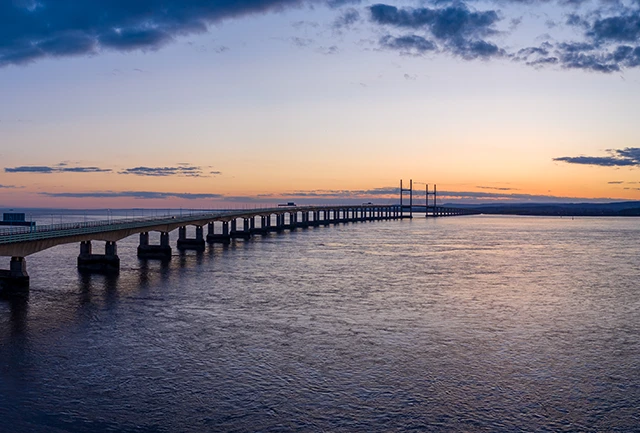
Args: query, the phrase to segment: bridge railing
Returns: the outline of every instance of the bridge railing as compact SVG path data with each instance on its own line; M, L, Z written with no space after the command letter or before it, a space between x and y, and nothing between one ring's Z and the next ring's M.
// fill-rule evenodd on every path
M191 214L183 216L151 217L147 217L131 219L117 219L82 222L73 222L57 224L26 227L13 227L0 229L0 244L47 238L59 236L65 236L85 234L133 228L139 228L151 225L171 224L175 223L192 221L199 218L214 218L225 215L223 213L208 213L204 214Z

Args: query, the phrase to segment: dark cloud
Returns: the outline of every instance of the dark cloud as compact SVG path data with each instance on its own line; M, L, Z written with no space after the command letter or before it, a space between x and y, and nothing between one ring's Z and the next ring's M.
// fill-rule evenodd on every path
M47 173L45 174L53 173L57 168L46 166L20 166L18 167L4 167L4 171L8 173Z
M482 39L497 33L494 27L499 20L497 12L492 10L479 12L472 11L462 3L454 5L442 8L399 8L384 4L377 4L369 7L372 21L377 24L399 28L408 28L428 32L436 41L440 42L444 50L467 59L485 58L504 55L505 51L493 43ZM390 36L382 37L380 42L383 47L397 49L401 51L413 50L419 53L435 49L435 44L420 35L414 34L397 38Z
M569 44L560 44L559 51L559 59L560 63L564 68L573 69L581 69L607 73L620 71L620 66L615 62L610 61L609 56L598 52L593 53L588 47L584 49L588 52L584 52L577 50Z
M583 17L579 15L574 13L571 13L567 15L566 24L572 26L586 28L590 27L588 21L583 18Z
M133 1L113 0L93 0L87 1L63 0L14 1L2 0L0 4L0 67L12 64L22 64L48 57L91 55L107 49L119 51L144 50L156 50L180 36L205 32L210 25L225 19L249 14L266 12L303 4L305 0L215 0L137 0ZM331 4L337 7L348 2L334 0Z
M640 148L626 148L622 149L608 149L609 156L599 157L584 156L572 157L564 157L554 158L554 161L566 162L572 164L591 165L607 167L640 167Z
M624 184L624 181L611 181L609 182L607 183L609 184Z
M0 184L0 189L14 189L19 187L12 185L6 185Z
M496 10L474 11L463 2L433 1L434 7L402 8L385 4L376 4L369 7L371 21L376 24L397 29L413 29L414 34L402 37L386 36L380 39L380 45L385 48L420 54L427 51L418 44L421 38L425 41L432 39L439 52L449 53L469 60L508 56L513 60L538 68L552 66L558 66L564 69L577 69L594 72L609 73L640 66L640 4L625 7L619 2L599 2L585 11L582 7L586 2L580 1L559 1L559 6L569 8L565 22L554 22L553 28L563 25L580 29L584 37L582 41L561 41L553 44L546 42L537 47L527 47L509 52L488 39L497 34L496 26L502 19ZM494 4L521 3L536 5L534 1L504 0ZM517 20L510 27L512 32L521 21Z
M563 42L553 45L547 42L538 47L529 47L521 49L511 57L515 61L521 61L532 66L543 66L556 64L567 69L581 69L590 71L608 73L620 71L626 67L640 66L640 48L627 45L623 45L607 48L589 42Z
M477 41L469 41L455 46L454 53L459 55L467 59L486 58L496 56L501 56L505 54L505 51L494 44L483 40L479 40Z
M59 169L59 171L63 172L84 173L109 172L113 171L110 169L104 169L97 167L64 167Z
M617 72L627 68L640 66L640 5L637 4L633 7L623 7L615 1L607 5L601 4L598 9L582 15L575 13L568 14L566 24L583 30L585 40L580 42L561 42L556 45L555 55L558 59L558 64L565 68L572 69L580 69L606 73ZM610 16L602 16L610 13L614 14Z
M539 56L549 56L549 49L553 46L549 43L545 43L538 47L529 47L521 49L517 52L516 56L523 59L528 59L529 57L534 55Z
M433 51L437 49L437 47L433 42L428 40L421 36L415 35L408 35L400 37L393 37L388 35L380 38L380 45L385 48L397 50L406 54L412 53L413 54L422 54L429 51Z
M224 198L224 196L220 194L194 193L153 192L151 191L100 191L96 192L90 192L70 193L72 192L55 193L45 192L40 194L50 197L63 198L125 198L148 199L164 199L173 198L193 200L204 199L215 199Z
M550 50L554 47L550 43L546 42L538 47L529 47L521 49L511 58L515 61L525 62L528 66L539 67L554 65L559 62L559 58L550 54Z
M474 37L490 35L496 32L493 26L499 19L496 11L472 12L462 2L461 4L438 9L422 8L411 9L411 8L400 9L394 6L379 4L368 7L373 21L378 24L417 29L428 29L436 38L444 40L463 37Z
M57 166L27 166L9 167L5 167L4 171L8 173L40 173L44 174L59 173L69 172L74 173L87 173L110 172L113 170L109 169L105 169L97 167L68 167L66 163L62 163Z
M220 175L223 173L220 171L210 171L209 174L214 175Z
M173 167L151 167L141 166L132 168L128 168L118 172L120 174L131 174L141 176L163 177L168 176L177 176L198 177L202 176L202 168L198 166L190 166L183 163Z
M595 20L587 32L587 36L598 42L637 42L640 38L640 10L634 10L632 11L625 11L625 15L614 16Z

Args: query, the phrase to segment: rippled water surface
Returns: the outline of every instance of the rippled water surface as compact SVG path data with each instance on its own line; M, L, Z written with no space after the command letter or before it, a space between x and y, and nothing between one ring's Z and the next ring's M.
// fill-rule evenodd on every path
M250 431L640 431L640 219L568 219L478 216L344 224L286 232L210 248L203 254L174 255L169 264L136 259L136 236L117 243L122 267L119 277L79 275L75 267L78 245L59 246L27 258L32 287L28 299L0 301L0 432L83 432L106 431L163 432Z

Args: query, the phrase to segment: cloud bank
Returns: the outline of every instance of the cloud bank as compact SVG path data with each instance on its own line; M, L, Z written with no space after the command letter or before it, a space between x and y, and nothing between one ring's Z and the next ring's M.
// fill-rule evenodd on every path
M225 19L256 13L263 13L301 5L303 0L136 0L132 1L110 0L2 0L0 4L0 66L29 63L43 58L97 54L104 50L126 51L139 50L157 50L180 36L206 32L210 25Z
M172 176L202 177L202 171L201 167L182 164L178 164L177 166L171 167L151 167L141 166L132 168L128 168L118 172L120 174L131 174L141 176L161 177ZM221 174L218 172L210 172L213 174Z
M111 169L105 169L97 167L68 167L63 164L55 166L27 166L9 167L5 167L4 170L7 173L37 173L41 174L64 173L90 173L111 172Z
M46 196L60 198L124 198L147 199L169 199L174 198L191 200L212 199L216 199L224 197L223 195L210 193L187 193L165 192L141 191L99 191L95 192L58 192L60 193L45 192L40 194Z
M158 50L180 37L207 32L212 25L227 19L309 6L308 13L313 14L321 5L336 14L330 26L339 34L351 31L360 31L365 22L372 26L379 48L412 55L447 54L467 60L507 59L537 68L552 67L610 73L640 66L640 3L636 0L545 0L537 2L526 0L455 1L451 0L416 0L413 7L380 3L367 5L359 0L140 0L126 2L119 0L8 0L0 2L0 66L21 65L47 58L96 55L108 50L121 52ZM544 18L550 10L555 19L547 19L547 30L555 32L557 37L541 34L533 37L534 44L525 44L519 34L524 35L522 9L523 4L529 9L527 19L536 15ZM504 36L516 35L517 44L505 43ZM300 43L304 40L292 36L291 40Z
M499 20L498 14L495 10L479 11L471 11L463 2L454 5L441 8L398 8L394 6L383 4L372 5L369 9L373 23L399 29L422 30L435 40L444 50L466 59L484 58L503 55L506 53L496 45L482 38L498 33L494 26ZM429 51L437 48L436 43L421 35L411 34L398 37L384 36L380 42L383 47L403 50L408 47L397 43L398 40L414 41L414 49L418 40L421 47L429 46ZM389 40L395 43L390 44Z
M207 175L203 173L203 168L199 166L195 166L188 163L179 163L174 166L154 167L141 166L130 168L126 168L117 172L117 174L157 177L179 176L190 177L209 177L209 175L221 175L221 171L209 171ZM52 174L57 173L111 173L115 171L110 168L103 168L92 166L85 166L73 167L64 162L56 165L48 166L27 166L5 167L3 172L10 173Z
M608 149L609 156L596 157L592 156L562 157L555 158L552 160L573 164L590 165L606 167L640 167L640 148L632 148L628 147L623 149Z
M451 54L468 60L501 57L535 67L559 66L566 69L580 69L597 72L610 73L640 66L640 4L636 1L627 2L621 1L596 1L594 7L586 7L590 2L582 1L550 2L528 2L532 10L535 6L553 4L556 9L564 12L565 22L561 23L549 21L548 26L575 32L579 40L544 41L540 45L515 48L503 46L489 38L516 32L522 18L511 18L508 30L498 30L498 25L506 22L508 18L499 8L524 2L516 0L489 1L482 4L494 4L496 9L474 10L467 5L475 2L450 2L446 1L432 1L434 7L401 8L385 4L376 4L369 7L371 22L395 32L408 30L412 31L401 36L385 35L379 41L381 48L395 49L403 53L423 54L430 50ZM428 44L432 44L428 50L423 48ZM397 39L406 43L394 43ZM546 39L553 39L547 35Z

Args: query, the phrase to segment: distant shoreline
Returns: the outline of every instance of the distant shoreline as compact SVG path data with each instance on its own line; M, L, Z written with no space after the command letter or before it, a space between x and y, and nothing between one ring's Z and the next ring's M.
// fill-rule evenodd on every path
M482 205L454 205L457 207L461 207L475 210L484 214L503 215L540 216L571 216L575 217L590 216L599 216L636 217L640 216L640 201L632 201L630 202L600 203L596 204L590 203L553 203L502 204Z

